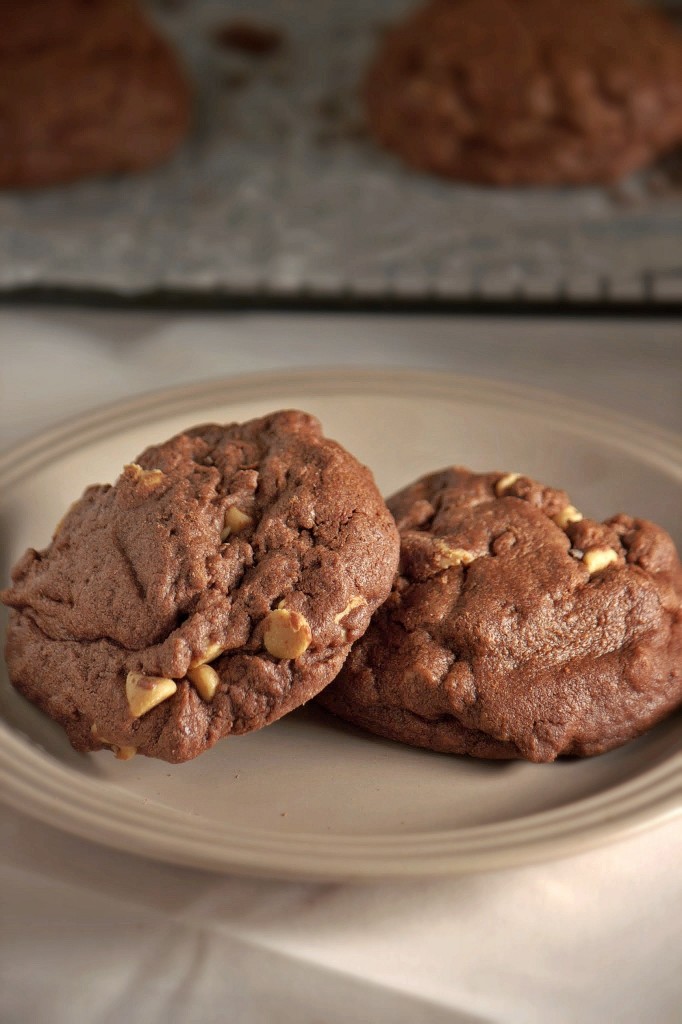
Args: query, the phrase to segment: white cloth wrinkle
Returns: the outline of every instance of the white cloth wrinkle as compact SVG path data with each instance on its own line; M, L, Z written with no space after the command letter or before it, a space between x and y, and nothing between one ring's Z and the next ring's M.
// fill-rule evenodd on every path
M648 1019L661 1020L679 992L679 973L670 951L681 948L679 922L664 911L671 897L682 903L682 882L677 869L682 843L660 843L661 829L630 841L626 858L622 844L545 866L539 877L537 867L444 881L356 886L274 882L205 875L98 848L48 829L53 841L42 848L42 859L22 867L44 827L18 816L4 846L2 875L11 875L8 889L34 893L49 880L66 907L96 901L105 907L83 918L83 936L101 949L100 929L110 929L113 911L145 918L145 927L183 939L183 964L189 955L188 936L204 929L215 941L235 943L306 963L309 975L329 970L404 996L416 993L430 1004L486 1021L565 1021L572 1012L584 1020L599 1020L599 1012L613 1012L615 987L624 1021L635 1021L644 1008L639 978L656 979L647 995ZM660 874L670 880L667 890L656 895L656 878L641 879L638 863L655 858ZM132 991L144 988L158 1005L164 994L143 971ZM134 958L133 949L113 948L110 960ZM64 928L61 920L48 930L51 937ZM548 921L561 921L561 932L548 928ZM572 883L578 868L584 885ZM532 957L518 958L523 949L533 950ZM625 934L630 940L626 947L616 939ZM537 1011L527 1004L532 990ZM622 891L632 892L632 899L622 901ZM482 920L480 906L489 908ZM17 885L16 872L25 880Z
M437 1000L447 1000L449 992L458 991L461 1009L496 1020L558 1021L569 1019L600 1020L598 998L588 1010L589 992L607 992L612 1007L615 995L633 1022L646 1007L652 1021L680 996L679 961L673 951L682 949L680 921L665 913L666 905L682 905L682 879L677 868L682 850L682 830L677 831L677 840L667 844L660 829L627 843L627 857L622 844L544 866L540 875L535 867L443 882L411 883L404 886L343 887L325 903L300 906L296 913L271 919L265 940L270 948L294 948L315 963L333 962L372 976L377 982L398 986L419 974L421 989ZM656 876L643 879L640 864L654 861L669 884L660 892ZM640 978L656 979L643 1003ZM633 974L630 949L637 949L638 970ZM527 999L530 990L536 993L537 1015ZM521 950L533 950L533 957L519 957ZM576 873L584 880L580 887L575 884ZM481 906L486 907L485 919L481 921ZM618 940L627 935L628 945Z
M16 940L4 958L0 976L0 992L17 994L17 998L0 997L2 1024L73 1024L120 1024L121 1019L130 1024L177 1024L247 1020L259 1024L339 1024L362 1020L401 1024L489 1024L486 1020L446 1008L416 993L397 993L357 976L326 967L312 970L309 963L285 952L265 949L255 940L233 935L228 923L205 918L191 923L181 919L171 907L166 913L143 907L134 908L110 895L80 890L72 883L59 885L13 868L5 910L14 927ZM33 900L41 900L41 921L20 916L29 891Z

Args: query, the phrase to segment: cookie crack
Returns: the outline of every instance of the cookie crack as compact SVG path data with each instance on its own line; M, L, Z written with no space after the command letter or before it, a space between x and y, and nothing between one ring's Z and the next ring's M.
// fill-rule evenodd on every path
M95 637L75 637L65 638L52 635L47 628L38 621L35 611L31 606L27 606L17 612L20 618L25 617L40 634L43 639L52 643L77 646L104 643L108 644L117 649L128 654L136 654L148 649L147 647L137 648L129 647L112 637L104 635Z
M147 597L146 589L138 573L133 560L127 550L123 542L118 534L113 537L115 547L122 559L128 575L137 593L141 600L146 601Z

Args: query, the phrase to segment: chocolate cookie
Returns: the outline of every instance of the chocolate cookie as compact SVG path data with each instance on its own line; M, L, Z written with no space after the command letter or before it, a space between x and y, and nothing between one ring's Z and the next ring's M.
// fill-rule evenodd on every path
M416 168L457 179L498 185L608 182L637 169L682 141L682 33L662 14L626 0L431 0L386 35L374 58L366 81L365 96L370 128L378 141Z
M603 523L582 518L565 493L516 474L477 474L455 467L423 478L388 501L401 533L401 563L390 597L377 613L364 637L355 645L341 675L317 700L336 714L381 735L435 750L491 758L521 758L549 762L562 754L586 756L604 752L647 730L682 702L682 571L672 540L664 530L650 522L619 514Z
M304 413L288 411L243 424L198 426L146 451L122 473L115 485L90 486L58 526L50 546L41 553L29 548L13 570L14 585L0 596L12 608L6 649L10 678L17 688L65 728L74 747L83 752L111 745L122 758L137 752L176 763L193 758L225 735L249 732L269 724L314 696L337 675L353 643L364 631L374 610L388 595L397 566L399 543L396 528L369 471L339 445L323 437L318 421Z
M94 175L141 170L168 158L186 135L190 114L190 96L187 80L173 51L131 0L4 0L0 17L0 187L28 187L48 185Z

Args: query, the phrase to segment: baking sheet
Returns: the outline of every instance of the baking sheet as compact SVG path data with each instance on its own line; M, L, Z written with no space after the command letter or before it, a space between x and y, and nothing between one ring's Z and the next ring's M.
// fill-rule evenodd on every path
M0 290L33 287L107 290L124 296L174 288L185 292L380 298L395 295L407 298L668 301L682 300L682 170L675 160L612 188L498 190L455 185L411 172L365 137L356 89L380 30L412 5L410 0L235 0L228 5L210 0L164 0L151 8L181 51L197 84L196 115L192 135L172 163L144 175L96 180L37 192L0 194ZM274 53L256 57L217 44L215 31L237 16L279 28L283 43Z

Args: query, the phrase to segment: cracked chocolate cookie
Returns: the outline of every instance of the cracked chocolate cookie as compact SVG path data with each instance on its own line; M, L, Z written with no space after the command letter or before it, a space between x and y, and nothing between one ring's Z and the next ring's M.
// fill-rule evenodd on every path
M301 412L285 411L242 424L198 426L146 451L123 471L115 485L90 486L57 527L51 544L45 551L28 550L13 569L13 585L0 596L12 608L5 654L13 685L63 727L79 752L111 747L123 759L137 752L177 763L194 757L225 736L260 729L313 697L337 675L353 643L364 631L374 610L387 597L398 565L398 532L369 471L337 443L323 437L318 420Z
M13 188L44 186L94 175L141 170L167 159L187 133L190 116L190 89L175 53L132 0L3 0L1 12L0 68L0 187Z
M400 567L391 594L353 650L337 680L317 700L338 715L383 736L439 751L489 758L522 758L537 762L550 761L563 754L584 756L602 753L646 731L682 702L682 571L671 537L654 523L620 514L602 523L583 518L565 493L517 474L477 473L454 467L425 477L388 500L401 535Z
M416 168L456 179L499 185L610 182L646 164L682 141L682 32L663 14L627 0L432 0L386 34L372 62L364 88L370 129L378 141Z

